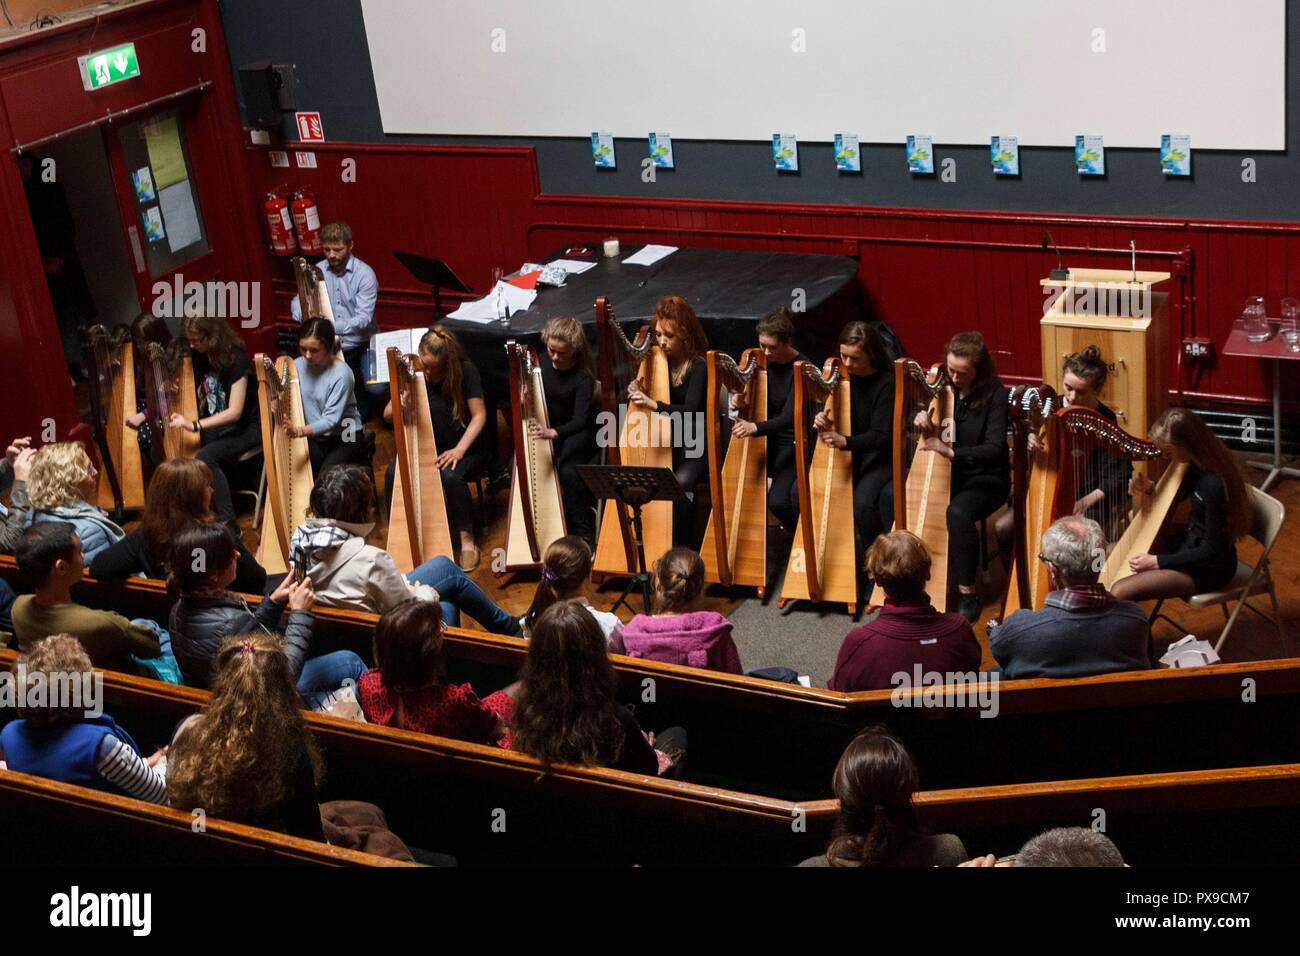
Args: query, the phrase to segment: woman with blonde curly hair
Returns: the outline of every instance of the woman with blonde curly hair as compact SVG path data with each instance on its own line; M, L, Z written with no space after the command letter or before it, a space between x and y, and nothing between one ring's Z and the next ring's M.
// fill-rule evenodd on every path
M63 521L72 524L81 542L85 561L88 565L102 551L125 537L124 530L108 518L104 512L91 502L97 492L98 472L82 445L77 442L63 442L45 446L39 450L32 462L27 491L32 524L48 521Z
M183 722L170 747L167 785L170 804L181 809L201 808L213 817L251 824L310 839L324 839L316 790L323 777L323 764L317 747L306 725L288 658L278 638L265 632L229 637L222 645L216 657L211 701L203 712Z
M636 614L623 630L623 641L628 656L739 674L743 672L739 654L731 635L732 623L717 611L695 609L703 590L704 566L699 554L688 548L678 547L668 551L654 566L652 583L654 614Z

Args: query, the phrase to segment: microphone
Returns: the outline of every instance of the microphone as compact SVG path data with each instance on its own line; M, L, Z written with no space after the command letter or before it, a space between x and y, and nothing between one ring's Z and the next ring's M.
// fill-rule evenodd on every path
M1060 281L1069 281L1069 272L1062 266L1062 259L1059 247L1055 243L1050 231L1044 230L1043 234L1044 238L1043 245L1044 250L1050 248L1057 252L1057 267L1049 272L1049 278Z

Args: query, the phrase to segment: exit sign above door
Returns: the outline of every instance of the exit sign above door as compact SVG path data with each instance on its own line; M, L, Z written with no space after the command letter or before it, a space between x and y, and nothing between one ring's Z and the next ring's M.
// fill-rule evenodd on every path
M84 89L88 91L96 90L141 75L134 43L129 43L77 58Z

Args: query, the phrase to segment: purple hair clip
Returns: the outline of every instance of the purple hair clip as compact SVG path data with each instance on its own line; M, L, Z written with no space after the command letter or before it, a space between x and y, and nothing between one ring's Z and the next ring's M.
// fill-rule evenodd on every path
M553 583L558 580L558 575L549 567L543 566L541 573L542 579L544 581Z

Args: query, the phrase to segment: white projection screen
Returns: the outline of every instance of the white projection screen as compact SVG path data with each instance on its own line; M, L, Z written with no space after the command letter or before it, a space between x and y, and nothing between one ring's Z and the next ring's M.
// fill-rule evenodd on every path
M987 143L991 134L1017 135L1022 145L1072 146L1076 134L1103 135L1107 147L1157 147L1161 133L1190 133L1193 149L1282 150L1285 145L1285 0L656 0L361 0L384 129L386 133L540 137L584 137L597 130L634 138L661 129L678 139L765 140L778 131L810 141L829 141L836 132L857 133L863 142L899 142L915 132L949 144Z

